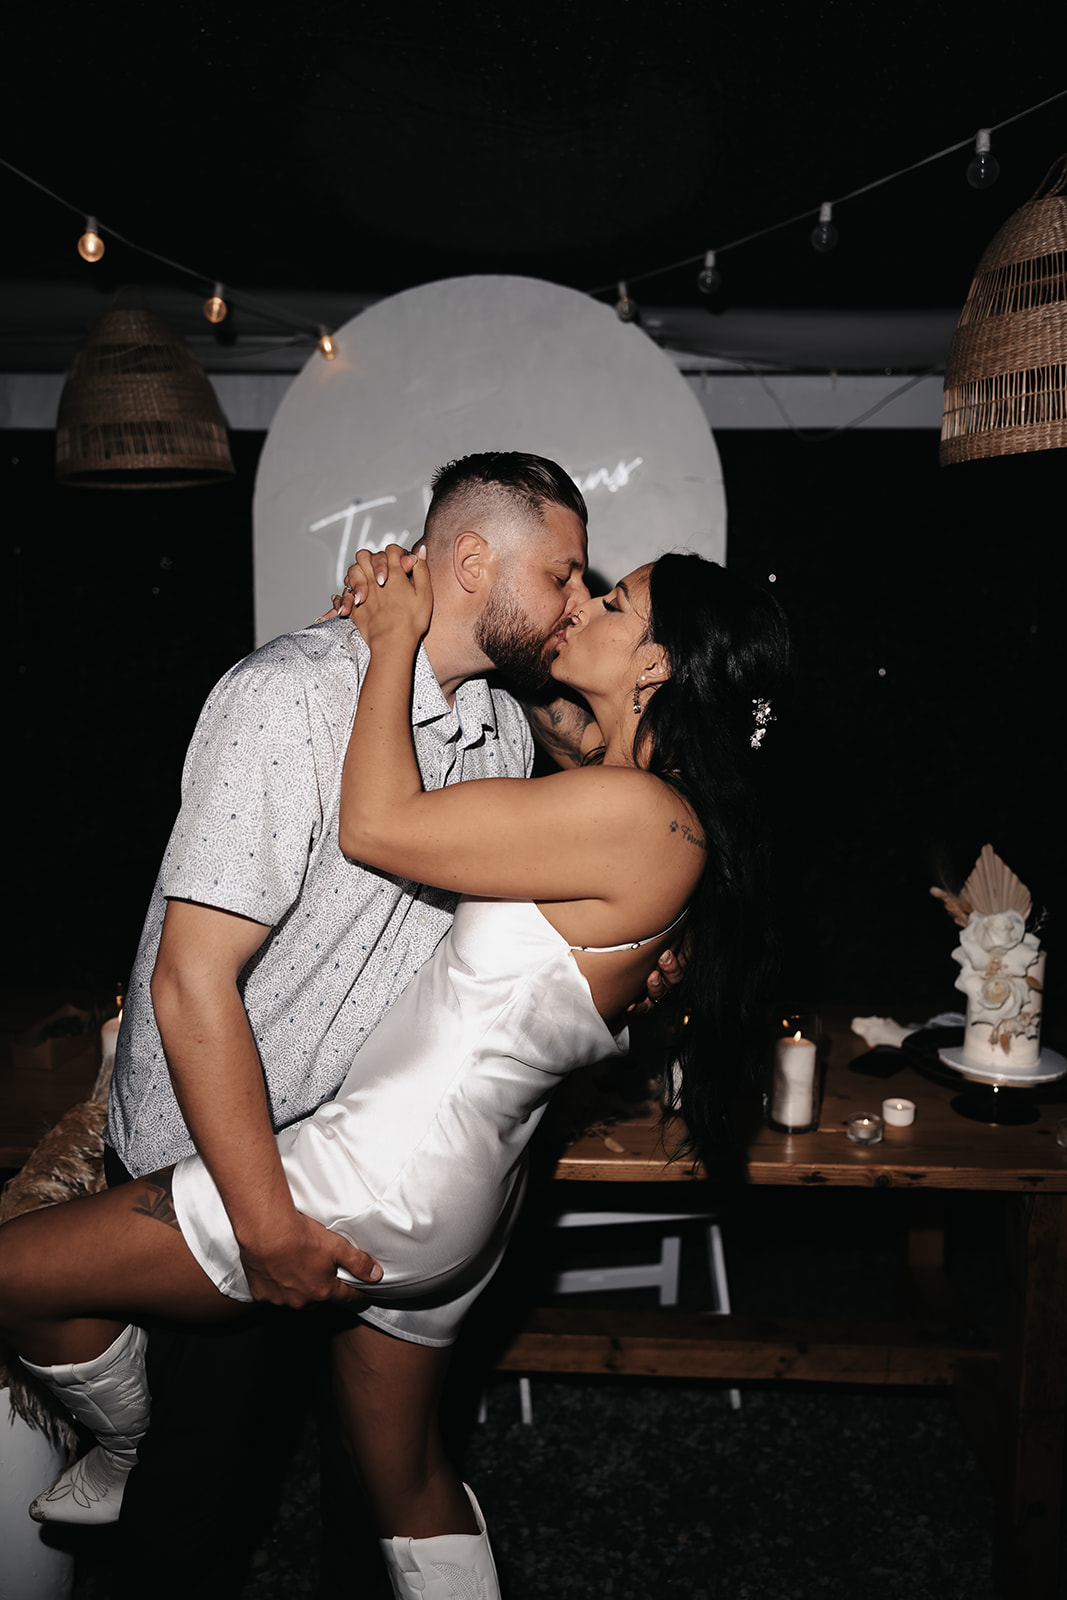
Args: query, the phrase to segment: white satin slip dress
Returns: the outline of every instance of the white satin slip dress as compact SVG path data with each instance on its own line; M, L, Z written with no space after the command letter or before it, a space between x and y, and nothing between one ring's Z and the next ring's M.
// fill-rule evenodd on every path
M600 1016L570 947L532 902L462 898L451 930L359 1051L335 1099L278 1134L278 1146L295 1205L373 1256L384 1269L380 1283L360 1286L371 1301L359 1312L366 1321L398 1337L434 1346L453 1343L463 1317L500 1263L522 1196L525 1150L556 1085L574 1069L626 1052L625 1031L616 1038ZM172 1182L175 1207L186 1244L221 1293L238 1300L251 1300L234 1233L213 1181L199 1156L179 1162Z

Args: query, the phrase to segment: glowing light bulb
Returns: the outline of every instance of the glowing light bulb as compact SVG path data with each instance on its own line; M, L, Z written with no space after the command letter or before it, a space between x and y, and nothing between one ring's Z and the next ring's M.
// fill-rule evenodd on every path
M832 221L832 203L824 202L820 206L819 221L811 235L811 244L818 253L826 253L832 250L837 245L839 237L838 231Z
M96 218L88 215L85 220L85 231L78 241L77 248L82 259L91 264L98 262L102 257L105 251L105 245L98 231L98 223Z
M991 138L989 129L978 129L975 142L975 152L967 168L966 177L969 184L976 189L988 189L996 180L1000 171L999 163L991 151Z
M203 313L210 324L220 324L228 314L228 306L223 296L223 286L222 282L216 282L212 294L203 304Z
M321 355L328 361L335 360L338 352L336 344L326 330L322 329L317 343L317 347Z
M616 313L621 321L629 323L637 321L639 314L639 308L636 302L629 295L625 281L619 281L617 288L619 297L615 306Z
M704 265L697 278L697 287L702 294L711 295L721 286L721 275L716 266L716 258L714 250L707 250Z

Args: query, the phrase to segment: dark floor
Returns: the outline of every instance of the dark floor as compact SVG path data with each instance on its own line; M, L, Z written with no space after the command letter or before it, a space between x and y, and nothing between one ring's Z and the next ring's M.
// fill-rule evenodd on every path
M584 1600L607 1595L617 1600L856 1600L991 1600L991 1497L944 1395L843 1390L746 1391L741 1411L732 1411L722 1391L699 1385L535 1380L533 1427L520 1423L517 1382L499 1379L490 1387L487 1423L475 1433L464 1467L488 1518L506 1600ZM243 1589L242 1600L271 1600L317 1593L316 1456L310 1430L297 1453L261 1568ZM79 1600L102 1593L86 1584L78 1590Z
M992 1600L992 1497L945 1391L788 1386L746 1388L738 1411L720 1386L686 1382L533 1378L533 1426L521 1423L518 1380L498 1375L488 1381L486 1423L470 1427L463 1454L463 1473L476 1489L492 1532L506 1600L583 1600L606 1596L621 1600L920 1600ZM735 1311L829 1315L847 1307L877 1317L894 1311L901 1197L879 1192L833 1191L790 1195L752 1190L724 1222ZM320 1595L317 1449L310 1417L289 1466L271 1527L240 1600ZM976 1328L995 1320L1000 1295L997 1197L950 1196L951 1277ZM690 1225L683 1265L683 1300L708 1303L700 1226ZM75 1600L105 1600L109 1588L106 1552L80 1562ZM352 1572L351 1600L370 1598L364 1573Z

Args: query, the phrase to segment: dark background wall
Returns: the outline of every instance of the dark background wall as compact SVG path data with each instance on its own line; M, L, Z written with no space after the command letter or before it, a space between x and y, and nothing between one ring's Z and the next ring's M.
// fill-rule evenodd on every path
M1065 656L1061 567L1063 455L1054 452L939 469L934 432L854 431L817 444L788 432L723 432L718 437L729 503L729 564L761 583L770 577L793 622L800 664L796 693L760 752L776 798L787 957L782 1002L842 1000L866 1011L954 1003L951 923L926 890L942 876L957 885L989 839L1050 911L1050 1001L1061 991L1058 926L1067 906L1063 842L1064 750L1061 709ZM202 700L223 670L252 647L251 491L263 435L233 436L237 480L222 489L144 492L60 490L53 482L51 434L0 435L0 504L4 505L4 635L8 692L5 870L6 985L107 985L126 978L162 848L178 803L182 756Z

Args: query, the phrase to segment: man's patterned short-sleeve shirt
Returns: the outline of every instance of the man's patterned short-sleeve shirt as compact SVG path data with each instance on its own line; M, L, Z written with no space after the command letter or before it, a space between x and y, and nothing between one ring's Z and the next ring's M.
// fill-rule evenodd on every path
M365 1038L435 948L451 922L456 896L346 861L338 845L341 770L369 651L354 627L340 619L273 640L223 676L204 706L186 758L180 810L160 869L127 996L111 1094L108 1141L135 1176L172 1163L194 1149L172 1091L148 991L168 897L211 905L271 926L272 932L243 972L239 985L263 1066L275 1127L304 1116L335 1093ZM450 708L421 649L416 664L412 720L417 757L426 789L484 776L527 776L533 763L529 727L514 699L477 679L462 685Z

